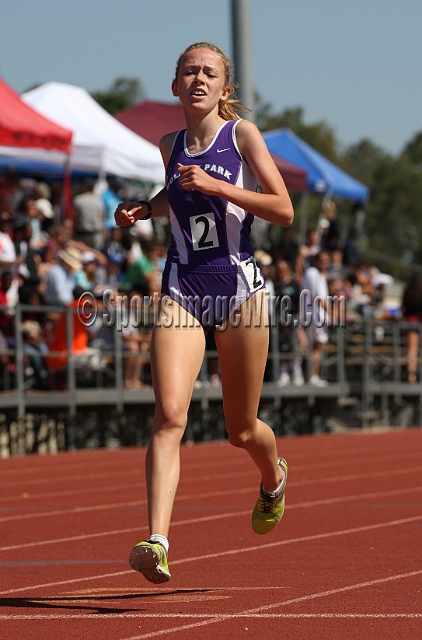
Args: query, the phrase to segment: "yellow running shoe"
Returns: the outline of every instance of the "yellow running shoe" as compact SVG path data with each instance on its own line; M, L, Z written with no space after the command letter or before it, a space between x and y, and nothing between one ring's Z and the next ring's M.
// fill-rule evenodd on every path
M287 463L283 458L279 458L278 463L284 472L284 478L278 491L271 494L263 491L262 483L260 489L260 495L256 503L252 516L252 527L255 533L263 535L271 531L279 522L283 515L285 507L285 491L288 467Z
M142 573L147 580L153 583L157 584L166 582L170 580L171 576L169 571L167 553L163 545L157 542L149 541L140 541L132 550L129 557L129 564L133 569Z

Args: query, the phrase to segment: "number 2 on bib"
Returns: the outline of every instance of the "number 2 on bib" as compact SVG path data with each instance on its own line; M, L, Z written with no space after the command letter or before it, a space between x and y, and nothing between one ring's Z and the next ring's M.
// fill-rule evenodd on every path
M252 256L246 260L244 264L248 269L247 278L252 290L253 291L257 289L263 285L263 281L261 277L259 269L254 257Z
M215 220L214 213L210 212L190 217L190 223L192 239L192 246L195 251L198 251L218 247L219 245L217 230Z

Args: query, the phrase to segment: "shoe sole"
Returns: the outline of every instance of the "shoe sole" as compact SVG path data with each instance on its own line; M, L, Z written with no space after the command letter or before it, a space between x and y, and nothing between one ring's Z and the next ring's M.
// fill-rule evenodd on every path
M129 558L129 564L134 570L139 572L150 582L156 584L164 583L170 580L171 574L161 567L159 563L159 558L153 549L145 546L138 547L137 546L132 550Z

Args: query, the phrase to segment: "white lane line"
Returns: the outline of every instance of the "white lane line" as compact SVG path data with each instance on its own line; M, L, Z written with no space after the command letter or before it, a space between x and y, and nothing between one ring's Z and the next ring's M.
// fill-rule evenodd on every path
M20 478L19 480L2 483L2 487L11 487L23 485L30 483L31 485L40 484L50 484L53 482L72 482L76 480L98 479L105 478L113 478L127 475L140 474L144 464L143 459L136 468L121 470L121 465L119 465L118 470L104 472L102 471L78 474L79 475L66 474L66 469L64 469L60 477L50 477L34 479L35 478ZM183 465L183 470L193 470L199 468L204 469L204 462L196 462L194 463L187 463ZM207 458L206 465L207 468L221 467L221 460L209 462ZM244 464L244 460L238 458L230 461L230 466ZM410 453L405 455L413 457L415 455ZM397 456L393 456L393 459L397 459ZM87 464L82 466L86 468ZM72 467L68 467L72 471Z
M95 467L103 468L104 464L125 463L127 468L129 463L137 464L146 451L146 447L141 447L137 453L116 451L78 451L76 457L71 461L76 453L60 452L56 455L50 455L43 457L43 461L49 461L46 465L42 464L31 467L29 457L26 457L24 467L8 469L4 466L14 463L13 458L3 461L2 474L23 476L24 474L48 472L57 471L63 476L65 471L73 471L78 468ZM343 465L350 462L352 454L363 455L372 461L372 455L379 455L380 447L370 448L358 446L351 446L344 452L344 447L339 450L337 445L346 439L361 442L382 438L385 447L385 438L390 435L394 436L394 430L389 430L388 433L365 433L349 434L345 436L319 436L319 442L324 438L324 446L319 457L323 462L323 466L329 466L333 464L332 459L334 453L337 459L344 455L346 460L340 461L336 464ZM184 463L184 469L204 468L204 461L200 459L202 452L208 466L219 466L226 461L231 465L244 463L243 458L233 457L233 449L226 440L216 443L196 443L195 448L196 463ZM300 461L307 469L310 465L305 462L308 456L314 461L315 455L313 437L308 439L301 437L301 451L288 451L289 460ZM407 448L402 452L400 448L402 441L403 430L397 429L395 433L400 438L395 438L395 457L402 458L410 455ZM218 450L221 455L214 465L210 460L210 449ZM279 449L286 448L285 438L278 437ZM412 431L412 439L416 439L419 435L417 431ZM183 456L185 447L181 447ZM311 449L306 448L309 443ZM39 461L39 459L30 458ZM85 460L81 461L84 456Z
M410 523L422 520L422 515L402 519L371 525L369 525L331 532L300 537L259 545L255 545L247 548L225 551L177 560L171 562L172 566L183 563L194 562L225 556L235 555L238 553L246 553L259 550L273 548L290 544L318 540L368 531L392 526L396 526Z
M117 485L113 484L83 489L85 488L33 494L29 494L30 499L46 498L75 495L83 493L99 491L113 491L133 487L146 487L145 482L128 485ZM65 477L65 481L73 480L109 478L114 479L119 476L141 474L141 469L137 469L111 473L99 473ZM355 460L351 460L345 461L338 460L325 463L302 465L295 465L295 472L302 471L315 471L320 469L324 469L339 467L344 467L348 462L352 466L356 464ZM205 476L201 476L201 481L220 479L225 479L245 477L251 477L251 470L239 472ZM61 479L55 478L46 478L38 481L34 481L30 479L21 480L13 484L13 486L18 486L23 485L27 488L29 483L31 487L35 484L49 484L58 482ZM0 497L0 503L5 502L15 502L18 500L27 500L28 496L24 496L20 493L15 495ZM383 456L371 459L371 464L393 461L397 461L397 455L392 456ZM400 457L400 461L407 459L420 458L419 452L404 455ZM197 478L182 477L180 485L197 482ZM187 469L190 470L197 467L204 468L203 464L197 465L196 463L191 465L184 465L183 470ZM3 490L8 486L12 486L11 483L2 483Z
M28 500L52 498L76 495L85 495L90 493L109 492L114 492L125 489L146 489L146 482L132 482L134 483L123 485L105 485L98 487L92 487L68 490L46 493L17 495L0 498L0 502L13 502L14 504L19 500L24 500L24 507L28 505ZM251 474L250 470L235 473L225 474L214 474L207 476L201 474L201 482L220 480L228 480L246 477L250 478ZM194 477L185 479L180 482L180 486L191 483L198 483L197 478ZM139 469L136 474L140 475Z
M0 547L0 552L47 545L88 539L102 537L108 537L112 535L118 535L135 532L141 532L147 530L147 526L143 526L133 527L124 529L98 532L99 533L86 534L26 543ZM422 486L405 489L391 491L352 495L306 502L291 504L287 507L289 511L293 509L302 508L309 508L345 502L349 501L369 499L398 495L402 495L408 493L416 493L422 491ZM229 512L196 518L172 522L172 527L195 524L228 518L245 516L250 514L250 509L234 512Z
M139 501L123 502L95 505L42 512L31 513L11 516L0 518L0 523L13 521L24 520L42 517L51 517L59 515L72 515L85 512L100 511L111 509L131 507L135 507L146 504L146 500ZM318 477L318 485L325 484L331 484L341 482L349 482L355 480L372 478L387 477L410 474L417 472L422 471L422 466L393 470L388 470L381 472L366 473L325 478ZM227 495L233 495L233 489L230 490L207 492L195 494L195 499L200 498L204 498L221 497ZM309 480L289 482L289 488L295 487L306 486L315 484L315 479ZM243 494L256 491L256 487L247 487L236 489L236 494ZM176 506L179 501L187 500L192 501L192 494L188 494L176 497Z
M240 613L247 614L256 614L266 610L301 602L312 600L318 598L324 597L366 587L377 585L422 574L422 570L406 573L348 586L323 592L316 593L305 596L267 605L253 609L246 610ZM176 633L180 631L209 625L231 619L231 614L222 614L220 618L213 618L199 622L174 628L167 629L130 637L123 640L144 640L149 638L172 633Z
M406 524L422 520L422 515L414 517L385 522L376 524L336 531L295 538L244 548L233 549L216 553L180 559L171 561L171 566L192 562L214 558L246 553L298 543L324 539L379 529ZM101 579L108 577L117 576L127 574L133 574L132 570L118 572L80 578L50 583L23 587L0 592L0 595L29 591L36 589L51 587L78 582Z
M89 466L90 470L96 466L103 468L105 463L120 465L124 463L126 467L130 464L139 464L140 457L145 456L146 447L141 447L134 453L130 450L123 451L93 451L61 452L33 458L27 455L21 467L6 468L6 467L22 460L12 457L2 461L2 475L21 476L25 474L38 473L64 472L73 471L80 468L85 469ZM195 455L195 462L187 463L190 468L202 468L205 461L207 465L212 461L211 450L219 450L219 460L215 465L230 461L230 464L244 464L243 457L233 457L233 449L226 440L212 443L196 443L194 447ZM364 453L369 459L380 453L379 447L375 448L350 447L345 451L335 446L330 446L331 439L328 435L321 452L322 459L326 458L329 465L332 460L332 455L334 451L337 457L344 455L347 463L351 455ZM305 442L301 437L301 448L300 452L290 450L288 455L290 460L302 460L305 465L307 456L313 460L315 456L314 444L309 452L303 450ZM278 437L280 449L286 448L286 441L284 437ZM398 448L394 448L397 457L408 455L408 447L403 454ZM182 446L181 451L182 457L186 452L186 447ZM357 439L362 440L361 434L356 434ZM324 436L319 436L320 443ZM200 460L203 452L204 459ZM31 462L38 463L31 466ZM382 434L384 444L384 438L385 434ZM340 442L336 439L336 445ZM411 435L416 436L417 432Z
M301 618L347 618L368 619L379 618L383 619L406 618L410 619L415 618L422 618L422 613L410 613L374 614L358 613L354 614L332 613L296 613L292 614L280 613L258 614L239 613L237 614L179 614L125 613L119 614L115 613L105 614L89 614L12 614L0 614L0 620L37 620L96 619L141 619L170 618L181 619L186 618L191 619L199 618L216 619L217 622L239 618L250 619ZM126 640L136 640L140 638L151 637L143 635L125 639Z

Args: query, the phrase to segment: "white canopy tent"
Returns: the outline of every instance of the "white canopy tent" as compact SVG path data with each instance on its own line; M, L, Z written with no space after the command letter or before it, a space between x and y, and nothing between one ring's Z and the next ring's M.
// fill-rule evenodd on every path
M146 180L156 183L164 183L164 168L158 147L145 140L124 126L108 113L82 88L62 83L50 82L21 95L22 100L47 118L73 131L72 148L70 159L70 168L83 169L116 175L122 177Z

